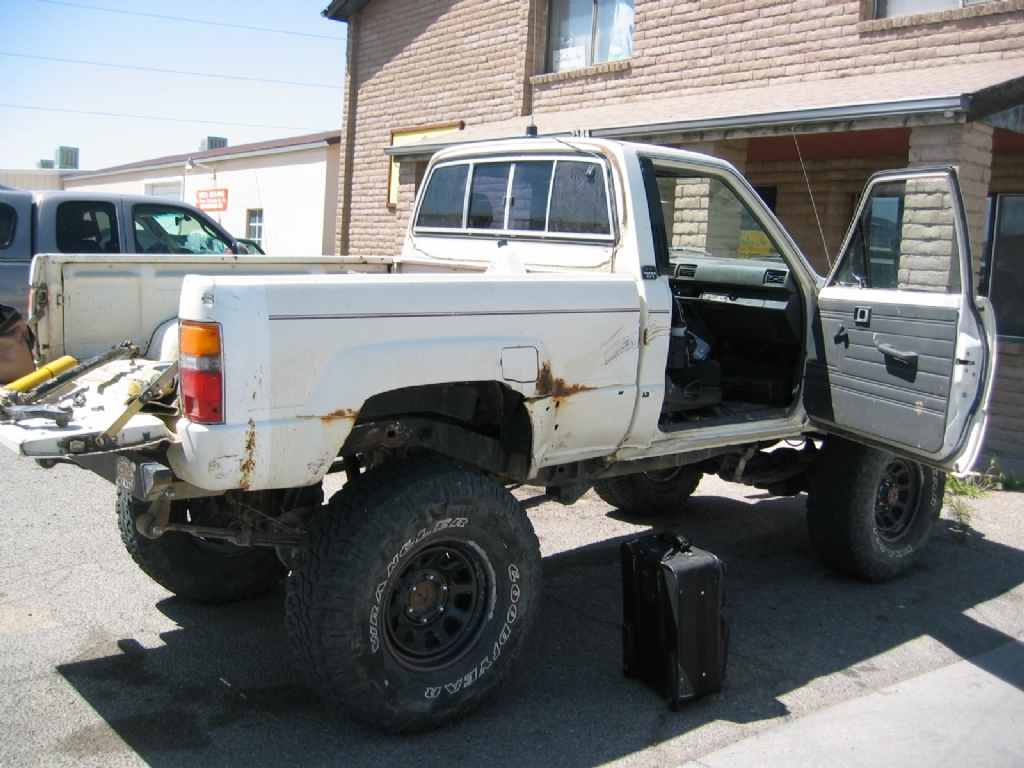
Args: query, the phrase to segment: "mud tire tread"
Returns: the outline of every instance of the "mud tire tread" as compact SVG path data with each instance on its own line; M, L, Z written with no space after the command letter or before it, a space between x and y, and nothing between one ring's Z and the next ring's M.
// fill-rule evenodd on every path
M944 473L918 464L921 482L918 492L917 512L909 528L892 547L886 547L876 535L874 507L880 480L893 455L888 452L836 437L828 437L810 474L807 504L807 525L812 546L820 559L828 566L851 577L876 582L891 580L910 569L922 554L941 511L945 481Z
M391 462L358 475L331 498L327 508L311 525L308 548L287 583L286 625L289 642L302 669L324 697L370 727L393 734L416 733L459 720L476 710L506 677L520 651L536 611L541 572L540 547L524 508L503 486L477 472L434 459L411 459ZM521 549L522 602L513 637L491 668L457 697L443 695L429 705L424 703L422 676L397 667L382 641L376 654L370 653L364 627L354 618L361 607L370 609L381 568L410 530L445 515L445 501L464 506L471 501L485 505L486 528L502 529L508 538L504 548ZM369 670L383 664L392 683L389 700ZM497 618L483 630L485 636L502 622ZM418 700L402 691L420 691ZM481 648L491 641L481 640Z
M182 599L201 604L223 604L252 598L270 591L288 572L272 548L255 547L237 556L220 557L199 547L190 535L178 532L169 532L154 540L140 535L135 526L135 519L148 509L148 504L135 499L122 489L118 489L117 505L118 527L122 541L134 561L150 578ZM183 520L187 502L173 502L172 518Z

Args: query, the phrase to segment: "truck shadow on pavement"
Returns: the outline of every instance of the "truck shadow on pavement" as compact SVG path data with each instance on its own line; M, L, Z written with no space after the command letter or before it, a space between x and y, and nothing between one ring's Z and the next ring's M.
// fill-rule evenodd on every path
M998 630L1001 607L980 606L1024 583L1024 552L972 533L964 539L943 519L923 559L909 574L889 584L865 584L834 574L816 561L804 529L804 499L766 499L745 503L720 497L696 496L685 514L668 520L641 521L687 534L697 546L716 552L728 565L732 642L725 691L672 713L653 691L621 675L619 537L545 558L545 595L531 638L510 679L481 710L447 730L411 737L389 737L366 730L330 707L301 683L287 646L282 621L283 588L248 603L218 608L201 607L169 597L156 606L181 627L162 636L165 646L147 649L131 638L118 641L119 654L61 664L57 670L110 726L73 732L63 747L70 756L95 760L131 749L150 766L493 765L595 766L648 749L656 750L643 764L658 763L657 745L683 736L685 743L672 757L696 757L750 732L746 726L853 698L950 662L948 650L967 659L1013 639ZM908 643L925 636L932 639L914 652L929 658L903 663Z

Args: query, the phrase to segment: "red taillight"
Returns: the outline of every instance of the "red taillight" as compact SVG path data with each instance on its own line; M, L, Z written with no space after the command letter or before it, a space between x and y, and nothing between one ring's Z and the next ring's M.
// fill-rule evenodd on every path
M181 399L185 417L197 423L214 424L223 422L223 383L221 365L220 325L188 322L182 322L180 331L179 355Z

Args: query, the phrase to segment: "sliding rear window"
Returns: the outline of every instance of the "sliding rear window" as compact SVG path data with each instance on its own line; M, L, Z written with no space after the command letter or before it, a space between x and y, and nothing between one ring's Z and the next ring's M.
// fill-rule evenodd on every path
M591 158L511 159L497 161L452 163L436 166L430 175L416 219L415 230L424 232L475 234L495 233L609 240L613 234L607 169L603 162Z

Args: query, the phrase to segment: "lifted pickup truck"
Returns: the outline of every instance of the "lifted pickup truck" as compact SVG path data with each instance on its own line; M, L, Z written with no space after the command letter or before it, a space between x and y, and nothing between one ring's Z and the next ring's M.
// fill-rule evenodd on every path
M229 254L248 253L222 227L193 206L156 197L110 193L66 191L33 192L0 185L0 302L13 306L24 315L28 306L29 270L32 257L40 253L151 253L188 253Z
M806 491L810 540L825 563L855 577L881 581L901 574L919 557L941 508L946 472L969 470L983 436L995 349L991 307L972 292L968 237L956 174L950 167L881 173L870 180L835 267L826 279L817 275L748 183L724 161L677 150L610 141L536 138L453 147L435 156L425 177L401 255L386 265L350 258L339 275L188 274L181 282L177 316L147 344L152 365L132 356L94 369L84 378L8 403L0 443L41 461L72 461L117 483L119 527L127 549L148 575L181 597L215 604L264 592L290 572L286 602L288 633L299 660L325 695L371 726L400 733L432 727L468 713L506 676L536 611L542 565L538 544L524 509L507 487L524 482L569 505L589 488L627 514L651 516L680 510L705 472L788 496ZM39 325L83 323L66 288L48 284L37 259ZM143 339L156 323L121 331L128 317L111 320L92 340ZM346 471L348 482L325 506L320 481L331 471ZM48 356L67 351L54 333L43 331ZM144 296L162 289L155 274L137 288Z

